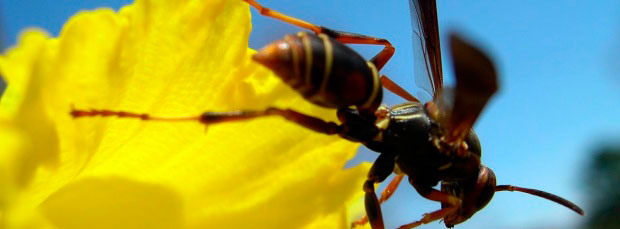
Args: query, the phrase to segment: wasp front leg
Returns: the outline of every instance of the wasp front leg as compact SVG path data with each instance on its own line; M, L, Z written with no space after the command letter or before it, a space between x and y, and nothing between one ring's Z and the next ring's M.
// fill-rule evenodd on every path
M424 214L423 218L415 222L403 225L398 229L407 229L416 227L423 224L427 224L434 221L441 219L447 216L456 212L460 207L463 201L459 198L450 194L437 190L429 186L425 186L417 184L411 177L409 180L412 185L420 195L430 200L436 201L442 203L442 209L435 211L430 213Z
M449 214L454 212L456 210L452 208L444 208L430 213L424 214L423 218L418 221L400 226L398 229L408 229L412 228L438 220L443 218Z

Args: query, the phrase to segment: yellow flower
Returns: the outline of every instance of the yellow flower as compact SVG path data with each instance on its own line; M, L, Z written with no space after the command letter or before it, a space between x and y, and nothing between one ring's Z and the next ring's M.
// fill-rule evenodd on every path
M98 118L71 119L69 107L122 110L170 116L194 115L206 111L228 111L242 109L259 109L271 106L290 108L328 120L335 120L335 111L317 107L305 101L269 71L251 60L252 51L246 46L251 28L249 6L241 0L178 1L142 0L115 12L107 9L79 13L67 22L58 38L52 38L37 29L24 32L17 46L0 56L0 73L9 84L0 104L0 228L46 227L79 228L347 228L351 219L346 209L362 195L361 187L369 165L343 170L344 163L354 155L358 145L333 136L318 134L276 117L265 118L244 122L205 126L198 123L147 122L134 119Z

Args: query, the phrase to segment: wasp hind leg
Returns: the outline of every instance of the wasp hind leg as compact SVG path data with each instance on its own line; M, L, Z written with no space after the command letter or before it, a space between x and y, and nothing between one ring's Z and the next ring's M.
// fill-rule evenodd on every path
M382 75L380 79L384 88L388 89L391 92L410 102L416 102L420 103L420 101L397 84L386 76Z
M104 117L113 116L121 118L129 118L140 119L146 121L164 121L168 122L185 121L196 121L206 125L229 122L248 120L260 117L269 116L280 116L299 125L317 132L330 135L335 134L339 134L343 132L342 126L332 122L327 122L318 118L311 116L289 109L283 109L270 107L261 111L242 111L220 112L206 112L201 115L181 117L171 117L155 116L144 113L137 113L121 111L103 110L80 110L72 109L70 114L75 118L95 116L102 116Z
M279 12L263 6L254 0L243 0L253 7L257 9L261 15L262 15L286 22L290 24L310 30L318 34L324 30L320 27L308 22L283 14Z
M384 45L384 48L369 61L376 67L377 71L381 70L384 65L390 60L394 53L395 49L390 42L386 39L348 32L334 30L324 27L315 25L297 18L292 17L263 6L254 0L243 0L258 10L261 15L274 18L299 27L310 30L317 34L325 34L341 43L350 44ZM380 77L385 88L405 99L409 101L419 102L419 100L414 97L384 75Z
M389 59L394 55L395 49L387 39L380 38L359 34L334 30L324 27L315 25L297 18L289 16L279 12L263 6L254 0L243 0L258 10L261 15L274 18L296 26L310 30L317 34L325 34L342 43L349 44L358 44L381 45L385 46L383 50L370 60L379 70L389 61Z

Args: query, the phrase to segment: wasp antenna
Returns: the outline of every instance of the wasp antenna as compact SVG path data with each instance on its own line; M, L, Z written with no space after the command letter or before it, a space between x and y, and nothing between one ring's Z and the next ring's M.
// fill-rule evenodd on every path
M495 192L504 191L517 191L526 193L547 199L554 202L562 205L570 209L583 216L586 214L580 207L573 203L565 199L554 194L539 190L520 187L509 185L499 185L495 187Z

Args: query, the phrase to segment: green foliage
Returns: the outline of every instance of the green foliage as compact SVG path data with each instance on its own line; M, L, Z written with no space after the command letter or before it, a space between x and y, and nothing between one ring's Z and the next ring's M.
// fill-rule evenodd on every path
M585 228L607 229L620 228L620 145L612 146L609 145L596 150L592 160L589 165L586 177L586 183L588 187L587 194L590 198L590 209L588 221Z

